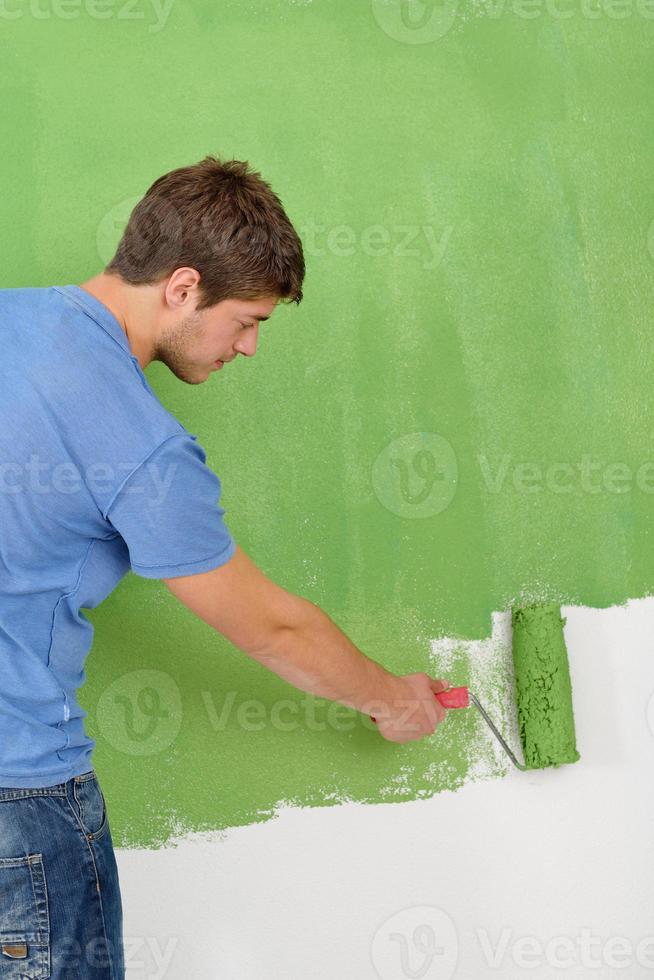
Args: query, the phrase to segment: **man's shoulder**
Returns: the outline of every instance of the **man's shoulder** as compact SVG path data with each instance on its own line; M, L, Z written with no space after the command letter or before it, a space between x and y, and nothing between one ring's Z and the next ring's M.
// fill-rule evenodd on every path
M54 447L60 460L68 458L82 471L90 466L122 478L174 435L187 435L186 429L160 401L120 333L117 325L101 311L87 310L77 304L76 295L68 295L64 286L0 289L0 341L5 352L0 374L6 375L8 383L0 394L0 411L19 403L22 415L30 421L31 442Z

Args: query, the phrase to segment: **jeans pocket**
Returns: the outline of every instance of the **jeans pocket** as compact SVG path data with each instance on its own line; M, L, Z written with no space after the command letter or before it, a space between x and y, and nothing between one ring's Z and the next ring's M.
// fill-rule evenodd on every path
M45 980L51 976L50 959L50 931L46 882L42 854L37 853L23 856L0 858L0 978L8 980Z
M108 826L106 802L95 772L91 772L73 778L73 795L77 808L78 816L88 840L96 840L104 834Z

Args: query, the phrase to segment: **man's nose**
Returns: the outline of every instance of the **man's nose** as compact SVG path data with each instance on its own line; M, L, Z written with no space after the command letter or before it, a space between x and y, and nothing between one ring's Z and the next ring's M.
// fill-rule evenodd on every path
M235 346L238 351L246 356L253 356L256 352L258 334L258 330L253 330L245 337L240 338Z

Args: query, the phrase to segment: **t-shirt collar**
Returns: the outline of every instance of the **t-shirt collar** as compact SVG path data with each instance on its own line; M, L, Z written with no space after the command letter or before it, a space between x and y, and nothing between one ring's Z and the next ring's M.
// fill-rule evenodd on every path
M66 285L53 287L79 306L121 346L134 359L126 333L112 312L97 298L76 284L68 284Z

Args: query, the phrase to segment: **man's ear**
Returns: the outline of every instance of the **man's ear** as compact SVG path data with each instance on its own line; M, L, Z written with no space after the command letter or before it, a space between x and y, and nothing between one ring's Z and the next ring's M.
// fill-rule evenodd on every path
M191 304L195 310L199 293L199 285L201 277L198 271L190 267L181 267L171 274L165 284L163 293L166 304L173 309L179 309Z

